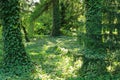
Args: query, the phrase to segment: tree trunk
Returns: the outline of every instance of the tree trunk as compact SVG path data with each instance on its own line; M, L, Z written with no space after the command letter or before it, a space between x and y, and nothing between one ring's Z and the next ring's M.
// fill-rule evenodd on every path
M3 35L4 51L4 57L3 61L4 59L3 64L4 64L3 66L11 68L17 67L15 66L19 65L21 66L26 65L30 63L30 60L27 54L26 53L24 46L22 42L22 36L20 28L20 1L18 0L2 0L2 19L3 31ZM24 68L20 69L17 70L20 71ZM10 68L9 70L11 70ZM15 70L14 68L13 70Z
M62 1L61 3L61 26L63 27L64 26L66 22L65 21L65 10L66 8L64 3Z
M59 4L59 0L53 0L53 25L52 29L51 36L60 36L61 32L60 31L61 22L60 24L60 15Z
M97 7L100 6L101 6L101 1L99 0L85 0L85 5L86 5L85 9L86 13L85 12L86 20L86 35L84 40L85 46L85 51L83 51L84 56L83 59L83 65L80 71L80 73L85 74L83 75L88 76L92 75L90 76L95 77L96 75L96 77L101 74L104 74L106 71L106 64L104 60L104 56L102 59L102 55L103 57L106 53L103 47L102 38L101 32L102 30L102 24L101 26L102 21L102 17L101 8Z

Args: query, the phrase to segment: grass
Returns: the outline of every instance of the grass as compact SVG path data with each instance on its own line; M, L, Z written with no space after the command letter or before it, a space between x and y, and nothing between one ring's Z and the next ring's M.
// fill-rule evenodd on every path
M54 38L51 37L47 38L36 40L32 42L26 44L26 47L28 54L29 52L32 59L35 63L37 68L36 68L39 74L35 75L37 79L38 78L44 80L64 80L69 77L76 76L77 71L81 65L80 66L81 62L80 60L79 60L75 62L74 63L73 53L77 53L77 52L79 48L79 46L77 42L75 41L78 39L69 37L64 37Z
M30 56L35 66L35 71L29 74L25 74L22 76L17 76L13 75L10 73L5 73L7 74L0 73L0 79L3 80L120 80L120 78L119 74L114 75L116 76L111 76L107 74L98 76L93 78L89 77L91 76L85 76L83 79L80 75L79 77L79 70L81 69L83 62L81 57L76 57L76 54L78 54L80 49L83 48L78 44L77 39L77 37L69 37L63 36L54 38L48 36L43 38L41 37L32 39L31 42L25 43L25 47L28 54L29 53ZM2 45L0 45L0 54L1 58L0 59L2 59ZM2 43L1 41L0 43ZM1 69L0 71L1 73Z
M24 77L13 76L15 77L7 76L5 75L11 75L11 73L3 74L0 77L3 80L7 80L5 79L12 80L22 80L20 79L27 80L58 80L64 80L68 78L69 77L74 77L78 76L76 74L78 70L81 65L81 61L79 60L75 62L74 61L73 53L76 54L79 48L79 46L77 42L76 43L77 38L75 36L75 38L63 36L61 37L56 38L50 37L46 37L37 39L35 38L30 41L32 42L26 43L25 44L26 50L29 54L36 68L36 71L32 73L30 78L28 79L26 77L27 75L22 76ZM2 53L2 45L0 45L0 52ZM2 54L0 55L2 56Z

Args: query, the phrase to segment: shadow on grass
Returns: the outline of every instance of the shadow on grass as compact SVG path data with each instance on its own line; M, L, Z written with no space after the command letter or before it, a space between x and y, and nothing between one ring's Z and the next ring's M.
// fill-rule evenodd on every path
M119 51L113 52L111 52L111 58L109 58L110 63L107 63L107 67L104 68L108 68L109 75L108 73L104 74L93 77L90 76L93 75L94 75L91 70L90 71L85 68L87 72L86 73L90 74L86 76L81 76L79 72L81 69L82 64L83 62L78 55L74 56L74 54L78 54L78 52L77 52L80 48L80 47L75 38L67 37L63 37L53 38L49 37L47 38L36 40L33 41L25 44L26 45L26 49L29 54L30 55L33 62L33 65L35 65L36 70L31 72L28 71L30 70L25 70L29 72L26 72L22 71L23 75L20 76L16 75L12 75L12 73L3 73L3 71L1 68L0 73L0 79L5 80L41 80L51 80L49 79L56 80L92 80L119 80L120 76L119 75L120 68ZM103 64L96 61L95 63L99 63L98 64L101 68L101 64ZM88 64L86 64L90 66L89 67L93 68L96 66L92 66ZM75 61L74 59L75 57ZM99 72L101 72L100 70Z
M75 74L74 72L73 74L74 70L73 68L77 65L73 66L73 55L71 54L77 53L77 51L79 48L79 46L76 40L77 40L76 38L68 37L57 37L59 38L47 37L49 38L40 39L27 44L26 48L28 53L29 53L32 59L39 68L36 70L39 71L41 78L46 80L49 79L57 80L58 78L63 79L64 79Z
M33 78L32 75L34 73L30 72L28 72L30 71L26 69L24 72L23 69L21 69L19 72L18 69L15 71L15 66L14 68L10 68L9 71L6 72L4 68L3 70L1 67L0 72L0 80L34 80L34 76ZM17 68L25 68L23 67L18 66L18 67L16 65L16 69ZM10 69L11 69L11 70L10 71Z

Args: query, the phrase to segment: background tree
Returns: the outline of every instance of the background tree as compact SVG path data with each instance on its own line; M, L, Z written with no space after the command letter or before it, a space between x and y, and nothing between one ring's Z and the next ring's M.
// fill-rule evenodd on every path
M100 74L104 74L106 71L106 63L104 62L106 51L103 47L102 36L102 0L101 1L99 0L85 0L85 11L86 23L85 27L86 25L85 29L86 27L86 32L84 40L84 44L85 50L82 52L84 53L83 57L84 55L83 59L84 63L83 64L83 70L79 71L83 74L83 73L89 76L90 74L88 73L96 74L97 77Z
M60 18L60 13L59 4L59 0L52 0L53 4L53 24L51 36L59 36L61 34L60 29L61 25Z
M103 18L103 23L102 21L103 25L103 38L104 46L107 50L107 56L109 56L108 60L110 60L112 57L112 61L109 61L110 65L111 66L115 68L115 70L111 73L116 73L118 71L119 65L114 66L116 65L112 64L115 62L119 62L119 58L118 60L119 55L117 54L120 54L116 52L119 51L120 46L119 45L120 38L119 37L119 29L120 31L119 25L119 21L120 23L119 18L120 17L119 14L120 16L119 9L119 4L120 4L119 0L111 0L108 2L109 1L104 1L104 5ZM118 56L115 56L116 55ZM113 57L114 56L116 57Z
M59 25L60 23L59 27L61 24L60 30L61 34L65 35L69 35L69 37L72 33L72 31L75 32L78 27L80 24L79 20L78 22L78 16L79 18L82 12L83 14L82 5L82 1L77 0L73 1L69 0L59 0L59 2L57 6L59 5L59 10L58 12L59 16L59 22L60 20ZM36 32L40 34L40 33L42 34L41 32L44 32L43 34L50 34L50 32L52 36L52 32L54 28L53 27L54 20L53 18L55 17L50 17L53 16L54 16L53 13L54 12L53 7L53 0L48 0L46 1L42 1L39 5L38 4L35 8L33 12L32 14L31 12L30 23L30 27L32 27L28 29L30 29L29 32L31 33L35 33L33 32L37 33ZM44 24L40 26L38 30L38 26L36 31L36 28L36 23ZM46 21L42 19L46 19L45 15L49 15L49 17ZM57 30L59 29L57 29L56 32L58 32ZM57 18L58 16L56 17L54 18ZM57 26L55 27L57 28ZM74 29L75 31L73 31ZM51 21L48 21L49 20ZM33 31L34 29L34 32ZM45 32L46 31L46 33Z

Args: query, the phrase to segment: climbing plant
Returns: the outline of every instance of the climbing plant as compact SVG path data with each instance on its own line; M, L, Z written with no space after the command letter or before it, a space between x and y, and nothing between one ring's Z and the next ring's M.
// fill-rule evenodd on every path
M20 14L20 1L18 0L1 0L2 9L1 14L2 12L2 18L1 16L2 20L3 32L3 36L4 50L3 48L4 53L2 54L4 54L3 61L3 67L10 72L10 71L14 73L15 74L20 74L18 73L22 74L22 70L23 70L25 65L27 65L31 63L30 60L30 59L27 54L24 47L22 40L21 32L20 23L21 25ZM18 66L21 67L23 68L17 68Z

